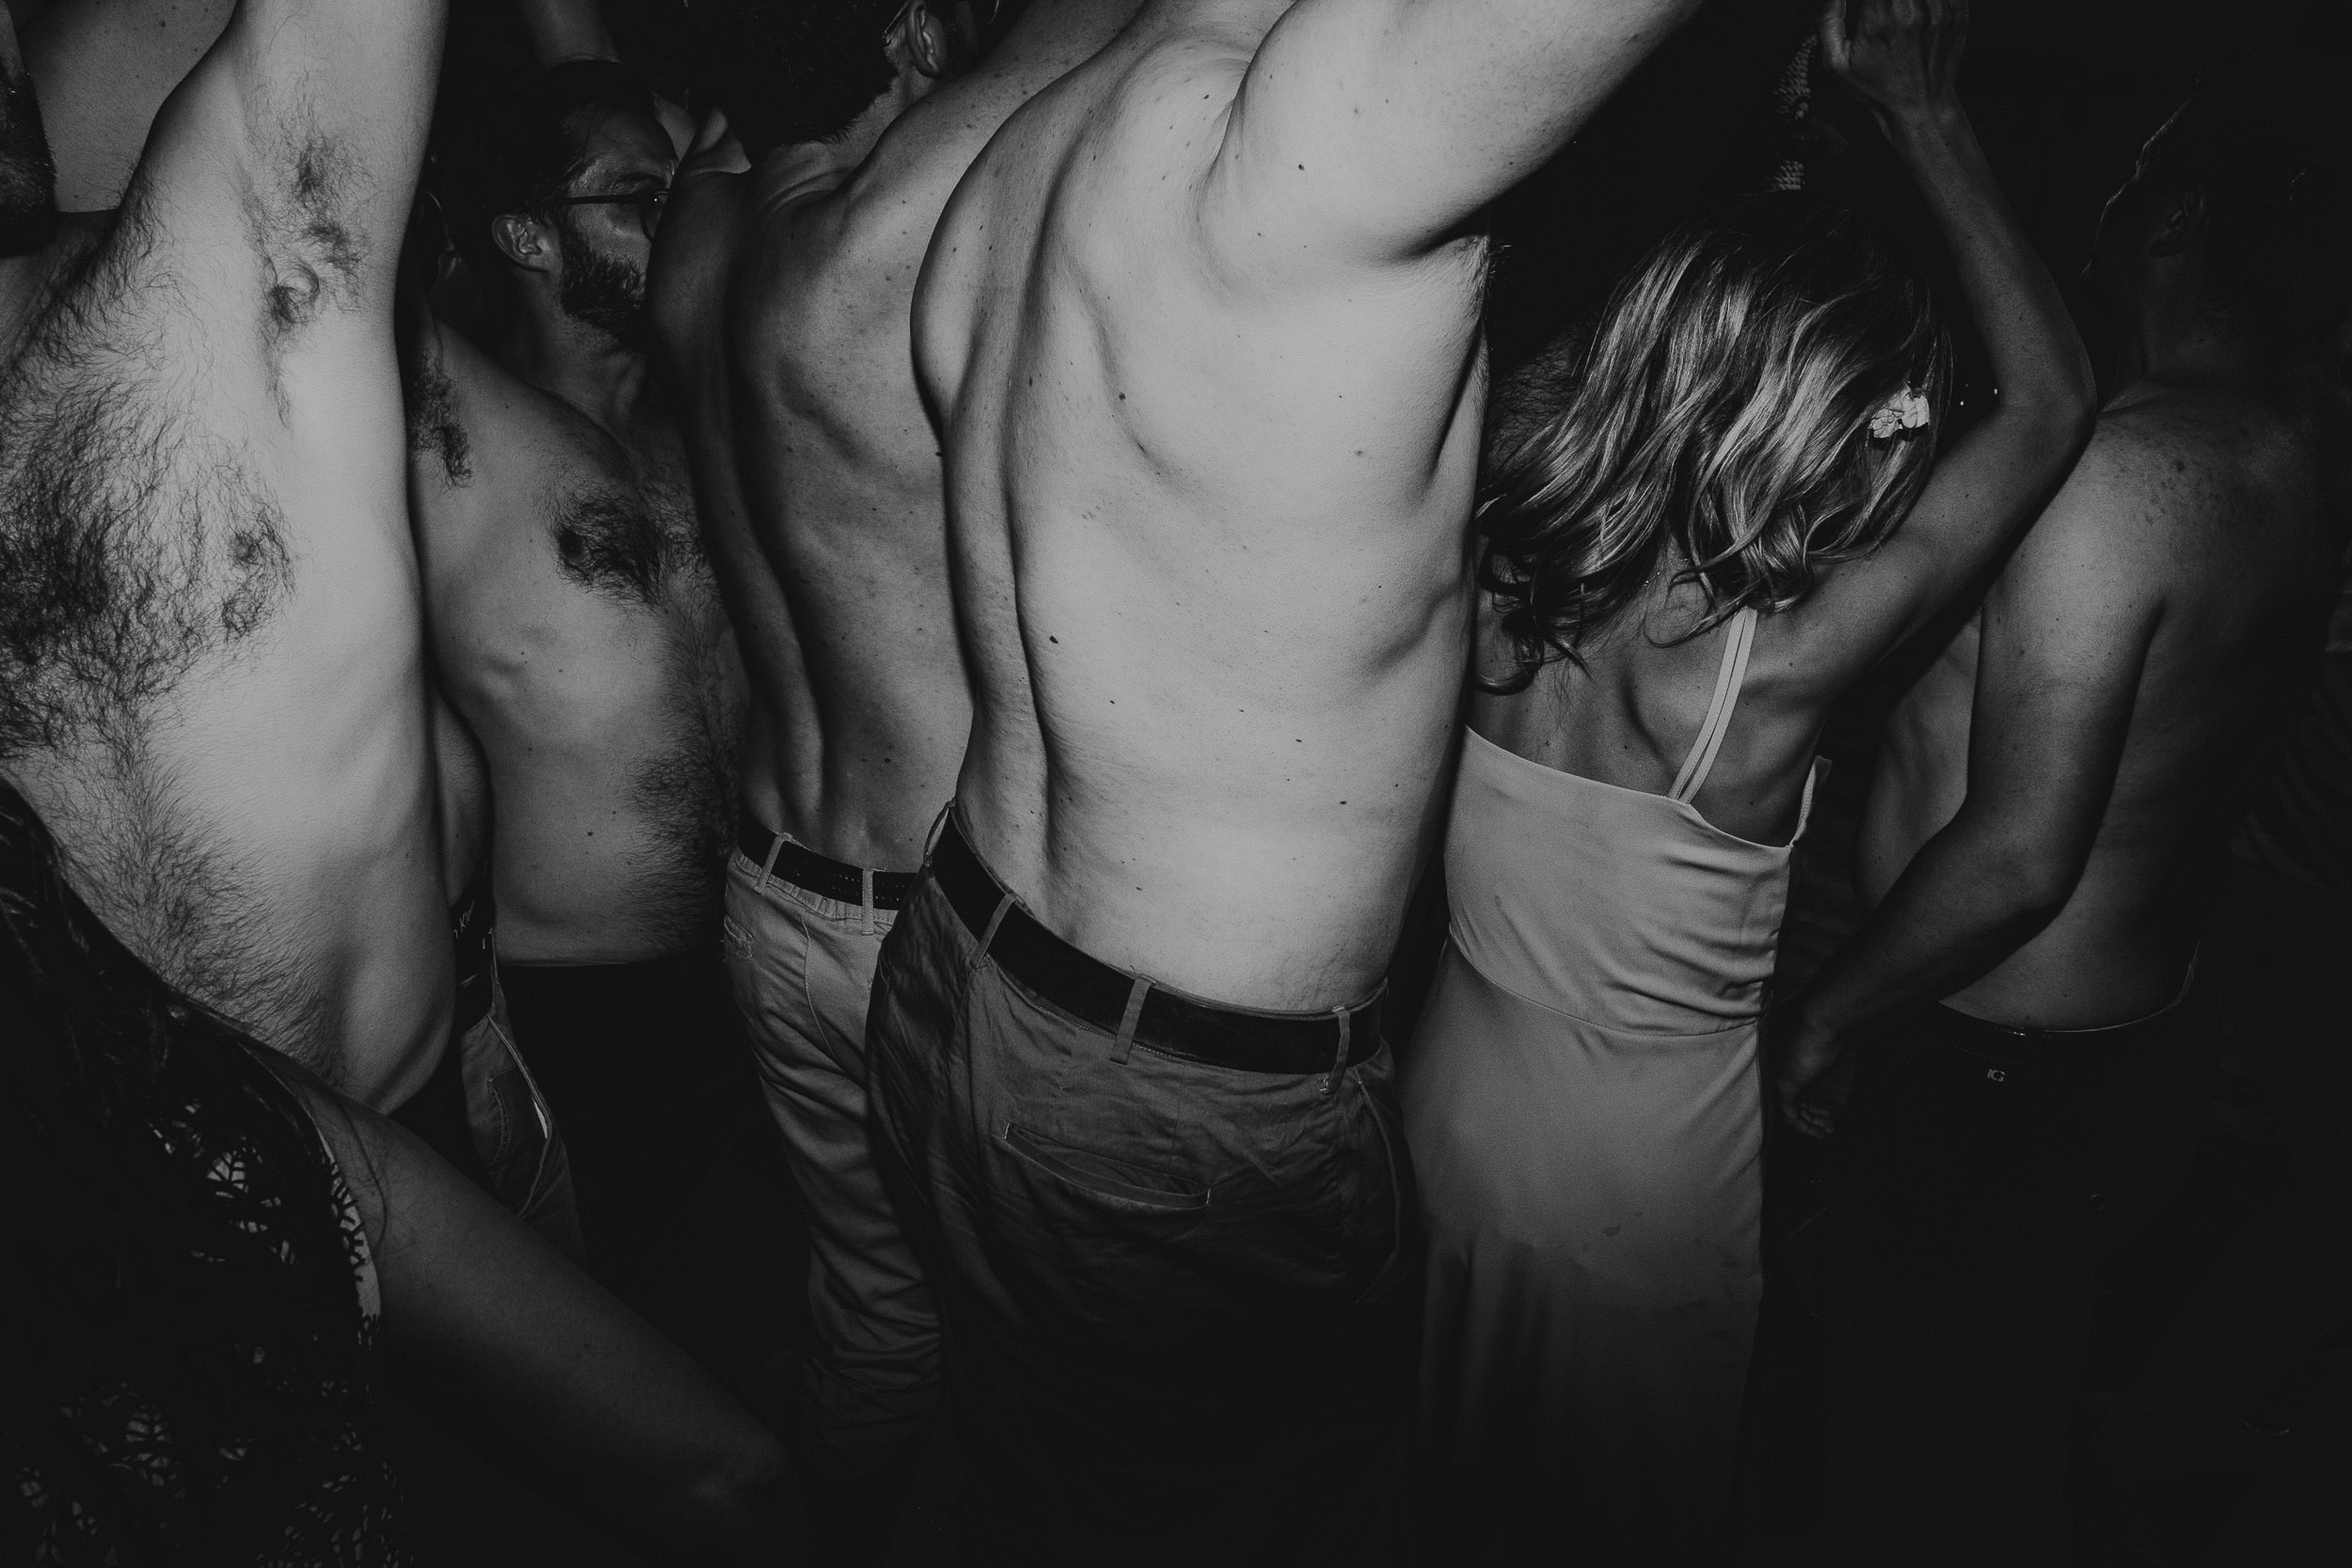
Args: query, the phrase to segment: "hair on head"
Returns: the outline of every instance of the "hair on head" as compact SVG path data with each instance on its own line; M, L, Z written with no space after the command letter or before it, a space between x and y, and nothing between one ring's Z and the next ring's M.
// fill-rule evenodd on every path
M1858 214L1802 194L1750 197L1679 227L1618 285L1596 325L1532 363L1497 392L1477 517L1480 578L1518 657L1518 669L1496 689L1521 690L1544 662L1567 657L1647 599L1661 571L1699 586L1708 606L1693 637L1749 606L1774 612L1802 601L1823 565L1867 554L1899 524L1924 486L1951 382L1951 348L1927 289ZM1914 391L1925 399L1926 427L1874 435L1874 418Z
M485 286L497 289L508 270L491 240L491 225L502 214L532 213L566 195L586 166L588 141L608 115L622 114L656 115L652 92L628 70L613 60L565 61L534 73L515 91L482 104L467 145L447 162L437 183L449 216L453 242Z
M889 85L895 72L884 39L903 0L706 0L692 8L692 73L696 93L715 101L752 156L757 157L778 146L837 139Z
M2203 251L2208 279L2224 309L2263 315L2280 325L2305 330L2342 314L2352 284L2352 76L2340 62L2313 56L2258 55L2241 59L2210 74L2149 143L2139 175L2158 187L2196 189L2202 202Z

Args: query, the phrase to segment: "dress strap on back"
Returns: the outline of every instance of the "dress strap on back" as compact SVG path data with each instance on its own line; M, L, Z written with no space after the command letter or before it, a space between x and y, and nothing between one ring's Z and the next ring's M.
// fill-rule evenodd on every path
M1739 610L1728 624L1730 628L1708 717L1670 791L1669 798L1685 803L1692 800L1704 785L1714 764L1738 701L1749 659L1758 611L1751 605Z

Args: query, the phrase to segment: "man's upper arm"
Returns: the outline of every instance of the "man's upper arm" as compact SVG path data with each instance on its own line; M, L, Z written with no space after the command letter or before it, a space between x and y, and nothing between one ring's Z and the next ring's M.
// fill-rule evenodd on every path
M45 8L24 32L23 44L56 164L57 205L68 213L103 211L118 204L138 164L159 107L220 36L235 0L66 0Z
M389 290L421 166L435 90L446 0L241 0L224 33L159 117L139 177L174 207L213 174L228 170L236 186L234 218L275 262L289 309L342 279Z
M1442 244L1491 200L1534 170L1565 142L1643 58L1696 8L1697 0L1298 0L1268 34L1248 70L1220 155L1219 177L1258 232L1282 236L1276 252L1348 253L1375 261L1408 259Z
M2129 441L2105 430L2019 547L1986 600L1972 732L1966 817L2071 886L2094 841L2122 757L2143 667L2163 607L2154 557L2166 547L2162 521Z

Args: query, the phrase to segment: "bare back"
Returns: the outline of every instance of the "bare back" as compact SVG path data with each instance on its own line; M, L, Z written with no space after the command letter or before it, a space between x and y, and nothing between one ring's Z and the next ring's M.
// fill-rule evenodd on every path
M685 192L678 214L668 291L707 296L700 304L674 298L663 311L673 354L695 365L677 379L703 406L692 420L707 530L740 625L757 620L743 641L756 705L743 763L744 805L757 820L848 863L905 871L920 863L926 832L951 793L970 725L970 699L948 581L940 446L914 376L908 310L936 218L972 160L1013 109L1103 44L1134 9L1136 0L1040 0L975 71L941 85L899 117L847 178L795 178L785 164L711 179L720 189Z
M2058 688L2076 681L2128 683L2117 714L2112 780L2087 866L2058 916L1988 974L1949 999L1958 1009L2005 1022L2057 1027L2098 1027L2161 1008L2178 991L2196 942L2201 905L2191 880L2225 821L2298 630L2313 626L2329 580L2332 493L2320 439L2308 423L2237 393L2156 389L2128 393L2110 409L2068 486L2008 567L1989 602L1891 716L1864 825L1860 862L1865 898L1881 899L1916 850L1952 817L1970 788L1970 752L1993 696L1979 689L1988 616L2028 704L2067 702ZM2036 626L2075 628L2090 646L2059 659L2046 654ZM2076 726L2086 749L2101 744L2096 723Z
M0 703L0 763L54 828L76 891L165 978L362 1098L372 1097L444 1035L453 977L436 828L416 566L408 545L390 308L394 251L417 171L439 30L438 7L336 1L301 8L247 0L219 43L164 108L119 214L82 232L44 273L10 272L12 330L0 384L0 536L9 560Z
M981 852L1046 925L1093 955L1200 994L1242 1005L1292 1009L1358 1001L1381 972L1434 819L1469 641L1467 522L1486 385L1478 326L1486 248L1466 237L1405 261L1291 269L1248 234L1202 222L1219 153L1257 39L1216 15L1161 6L1011 120L967 176L934 239L916 309L918 362L947 423L955 578L978 708L957 796Z

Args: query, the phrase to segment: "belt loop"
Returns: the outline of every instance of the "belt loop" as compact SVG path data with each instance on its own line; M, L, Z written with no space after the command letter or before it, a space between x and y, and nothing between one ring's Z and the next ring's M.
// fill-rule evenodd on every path
M925 868L929 867L939 841L954 809L955 802L952 797L937 816L927 836L922 863Z
M1112 1061L1122 1065L1127 1062L1140 1014L1151 986L1148 978L1138 975L1134 978L1111 1054Z
M771 840L761 866L760 877L755 891L762 894L766 892L772 876L773 867L787 840L785 834L771 832Z
M875 932L875 871L870 867L862 867L863 934L869 937Z
M1348 1007L1343 1006L1335 1009L1338 1044L1332 1068L1324 1080L1322 1094L1327 1096L1334 1092L1341 1075L1346 1067L1350 1047L1352 1013Z
M986 960L989 949L1001 924L1013 906L1014 900L1010 893L1004 892L982 934L971 966L975 971Z

